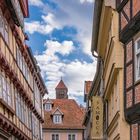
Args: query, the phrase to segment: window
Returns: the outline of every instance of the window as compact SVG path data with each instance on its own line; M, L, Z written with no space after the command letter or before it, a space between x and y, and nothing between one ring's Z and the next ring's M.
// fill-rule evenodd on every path
M50 103L46 103L45 106L45 110L47 111L51 111L52 108L52 104Z
M2 98L9 106L13 107L12 102L12 94L11 91L12 93L11 87L12 89L10 81L8 78L7 79L3 73L3 76L1 72L0 74L0 98Z
M2 98L2 77L0 73L0 98Z
M41 95L37 84L36 83L35 79L34 81L34 91L35 101L34 99L35 103L35 106L38 112L41 114Z
M3 29L4 25L3 16L1 9L0 11L0 32L3 36L4 32Z
M76 140L76 138L75 134L68 134L68 140Z
M9 30L8 24L6 20L3 16L1 9L0 12L0 32L3 37L8 45L9 38L9 34L7 33L9 33L8 29Z
M40 130L39 121L33 113L32 115L32 130L34 139L39 139L40 137Z
M59 140L59 134L52 134L52 140Z
M24 26L24 19L22 11L20 5L19 0L12 0L12 3L15 9L16 13L18 17L18 19L20 22L21 26Z
M4 29L4 37L7 44L9 40L8 31L8 24L6 20L7 19L3 19L5 20Z
M62 115L53 115L53 122L58 124L61 123L62 123Z
M136 58L135 62L135 66L136 72L135 70L136 74L135 72L136 76L136 80L140 79L140 38L136 40L135 43L135 60Z
M21 95L17 90L16 88L15 91L15 96L16 102L15 100L16 106L16 115L20 120L22 122L30 129L31 129L31 115L30 110L25 101L22 97Z
M9 82L7 82L7 101L9 106L13 105L12 104L12 98L11 96L12 92L11 94L12 89L11 91L11 86Z

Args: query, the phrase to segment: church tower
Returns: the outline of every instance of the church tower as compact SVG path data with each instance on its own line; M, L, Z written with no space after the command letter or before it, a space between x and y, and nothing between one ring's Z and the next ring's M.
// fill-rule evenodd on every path
M55 89L56 91L56 99L68 99L68 95L67 92L68 94L68 89L64 83L62 79L61 79L59 83L58 84Z

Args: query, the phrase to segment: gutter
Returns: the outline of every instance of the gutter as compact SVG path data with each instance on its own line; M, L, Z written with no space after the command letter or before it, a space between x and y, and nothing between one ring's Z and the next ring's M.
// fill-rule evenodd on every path
M103 61L102 58L97 55L95 55L95 52L97 52L97 48L98 38L99 31L100 21L102 8L103 0L95 0L94 10L93 19L92 35L91 50L93 57L97 58L98 60L97 64L96 73L94 77L94 80L93 80L91 88L89 94L89 98L91 98L92 97L94 93L92 92L95 90L95 86L99 83L95 82L98 80L99 81L102 71L102 66L101 66L103 62L101 61Z
M99 56L97 64L96 73L94 77L94 80L93 80L91 88L89 94L89 99L94 95L93 91L95 91L95 88L98 87L98 83L99 84L102 71L102 67L101 64L102 66L102 61L100 57Z

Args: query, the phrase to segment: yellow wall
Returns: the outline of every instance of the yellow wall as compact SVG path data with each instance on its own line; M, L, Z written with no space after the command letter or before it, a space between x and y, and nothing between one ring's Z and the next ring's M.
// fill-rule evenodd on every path
M99 56L103 59L103 70L102 77L104 81L104 99L102 100L108 100L108 116L109 122L107 130L107 136L108 140L130 140L130 130L129 126L126 122L124 117L123 98L123 64L124 58L123 54L124 54L123 46L119 41L119 33L118 35L119 28L118 30L119 24L119 17L117 11L113 10L114 9L109 6L105 6L105 3L103 3L102 10L101 18L100 22L98 38L97 47L97 52Z

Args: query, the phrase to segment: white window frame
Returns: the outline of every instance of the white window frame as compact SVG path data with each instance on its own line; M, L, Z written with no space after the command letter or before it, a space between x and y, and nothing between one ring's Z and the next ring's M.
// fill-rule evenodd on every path
M61 124L62 122L62 115L60 114L54 114L53 117L53 122L56 124Z
M51 111L52 109L52 104L50 103L46 103L45 106L45 110L47 111Z
M140 73L138 70L138 65L137 64L138 64L138 62L137 61L138 59L137 59L137 55L140 55L140 49L137 49L137 43L138 43L138 41L140 41L140 37L136 39L134 44L135 44L135 79L137 81L137 80L140 80L140 75L137 74ZM139 64L140 65L140 63ZM140 58L139 58L140 59ZM139 61L140 61L140 60ZM140 67L140 66L139 67Z
M71 136L70 140L73 140L72 136L75 135L75 140L77 140L77 135L74 133L69 133L67 136L67 140L69 140L69 134Z

